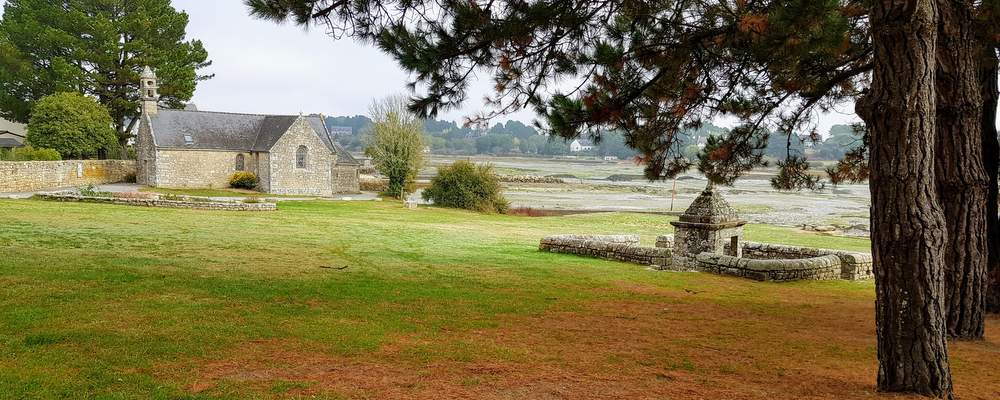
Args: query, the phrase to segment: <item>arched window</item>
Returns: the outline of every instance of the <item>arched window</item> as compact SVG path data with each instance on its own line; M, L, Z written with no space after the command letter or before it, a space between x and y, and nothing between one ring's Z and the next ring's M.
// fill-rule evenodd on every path
M302 168L302 169L306 168L307 162L307 158L308 150L306 146L299 146L296 152L296 168Z
M245 169L245 158L244 154L237 154L236 159L236 171L244 171Z

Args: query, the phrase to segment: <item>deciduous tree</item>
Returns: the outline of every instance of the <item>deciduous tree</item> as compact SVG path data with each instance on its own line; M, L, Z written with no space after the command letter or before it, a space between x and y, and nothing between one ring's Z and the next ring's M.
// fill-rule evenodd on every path
M365 154L372 158L376 169L390 181L385 195L404 199L423 164L423 122L408 110L406 97L396 96L374 102L370 107L371 129L367 136Z

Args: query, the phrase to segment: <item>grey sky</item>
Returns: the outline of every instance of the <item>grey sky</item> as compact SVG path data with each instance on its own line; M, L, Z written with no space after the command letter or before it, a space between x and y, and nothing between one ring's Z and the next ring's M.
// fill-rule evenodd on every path
M213 63L207 72L216 74L215 78L200 84L192 101L204 110L263 113L296 114L300 112L333 115L367 114L367 109L372 100L398 93L407 93L407 74L389 57L375 48L348 39L334 40L318 27L306 31L299 27L276 24L251 18L241 0L173 0L175 8L186 11L190 17L188 36L203 41ZM483 97L489 88L488 78L476 83L462 110L443 113L442 118L458 120L480 111ZM530 112L521 112L511 117L529 123L535 115Z
M216 78L200 84L193 100L201 109L240 112L278 113L321 112L330 115L367 114L367 106L374 99L397 93L406 93L407 74L389 57L375 48L348 39L334 40L318 27L308 31L289 25L279 25L250 18L241 0L173 0L175 8L186 11L190 15L189 37L202 40L214 64L209 71L216 74ZM490 92L489 74L481 74L482 79L472 85L472 90L462 109L443 113L441 118L458 120L481 111L484 96ZM831 124L855 122L852 105L845 105L840 111L822 116L819 121L820 131L825 133ZM522 111L509 117L529 123L536 117L532 111ZM724 121L717 121L723 125L733 125Z
M329 115L346 115L367 114L367 108L373 99L406 92L407 75L392 59L375 48L348 39L334 40L318 27L308 31L289 25L279 25L250 18L242 0L173 0L174 7L190 14L188 37L202 40L214 65L203 72L216 74L215 78L200 84L192 101L204 110L276 114L323 113ZM491 90L487 72L481 80L473 84L468 98L461 109L442 113L441 118L459 121L482 110L484 96ZM852 104L845 104L833 112L818 116L819 131L825 134L831 125L857 121ZM532 111L522 111L509 117L529 123L536 117ZM716 124L733 126L730 120L719 120Z

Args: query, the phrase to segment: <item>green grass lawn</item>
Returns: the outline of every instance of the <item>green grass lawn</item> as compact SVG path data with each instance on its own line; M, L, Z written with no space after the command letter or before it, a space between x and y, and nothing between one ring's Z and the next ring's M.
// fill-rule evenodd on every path
M492 363L541 365L574 370L568 355L540 352L506 340L500 333L519 328L532 335L550 331L528 328L558 315L598 318L596 311L611 303L659 307L666 302L686 307L745 308L770 318L797 318L807 308L849 302L866 311L872 297L872 284L840 281L766 284L704 274L653 272L639 266L536 251L540 236L563 233L642 233L645 243L670 230L669 217L644 214L612 213L539 218L482 215L434 208L410 210L391 202L281 202L278 212L216 212L22 200L0 202L0 398L283 398L306 394L322 398L395 397L390 393L421 393L438 387L422 383L399 392L371 388L353 392L296 367L380 360L379 368L404 365L399 375L450 376L434 370ZM869 241L802 233L779 227L752 225L747 227L747 240L865 251ZM461 373L452 386L475 393L503 384L480 373ZM651 365L672 366L681 373L698 372L698 360L665 353L650 360ZM601 360L609 365L641 365L624 352ZM270 373L231 372L253 360ZM758 323L737 318L718 329L743 329ZM673 299L686 293L708 292L696 302ZM810 305L789 305L790 293L807 298ZM734 367L737 374L757 374L753 365ZM729 343L733 338L711 334L706 342ZM859 351L863 361L873 351L867 346ZM548 341L553 336L530 336L528 340Z

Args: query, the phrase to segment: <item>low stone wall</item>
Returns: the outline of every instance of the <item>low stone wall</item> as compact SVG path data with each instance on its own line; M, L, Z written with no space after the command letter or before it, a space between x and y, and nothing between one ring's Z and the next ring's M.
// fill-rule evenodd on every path
M841 259L834 255L827 255L811 258L772 260L748 259L716 254L706 252L697 256L698 269L705 272L742 277L762 281L772 281L781 282L801 280L832 280L841 278Z
M136 172L136 165L134 161L128 160L69 160L65 161L0 161L0 192L27 192L46 189L84 186L90 184L101 184L121 182L133 179Z
M547 252L573 254L645 265L665 266L671 264L671 253L670 249L639 246L639 235L560 235L546 237L541 240L538 250Z
M656 239L655 247L660 248L673 249L674 241L674 235L660 235Z
M850 280L873 279L872 258L870 254L835 250L750 242L743 242L742 247L744 258L759 260L790 260L812 258L831 255L839 258L841 266L841 279Z
M538 183L543 184L547 183L554 184L561 184L566 182L562 178L531 175L508 175L498 174L497 177L500 182L511 183Z
M48 200L71 202L101 203L136 206L172 208L236 211L277 211L276 204L263 202L259 203L183 201L142 198L98 197L84 196L69 194L42 194L37 197Z
M871 279L873 275L871 254L844 251L750 242L741 242L742 256L736 257L706 252L693 257L672 256L674 235L664 235L657 237L655 248L640 247L638 235L562 235L543 238L539 248L543 251L574 254L655 266L659 269L679 271L700 271L748 278L763 281L828 280L836 279L853 280ZM726 253L732 253L728 244L725 249Z

